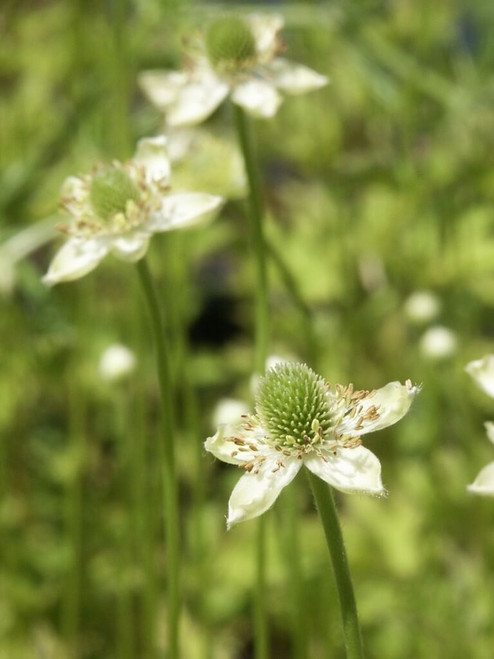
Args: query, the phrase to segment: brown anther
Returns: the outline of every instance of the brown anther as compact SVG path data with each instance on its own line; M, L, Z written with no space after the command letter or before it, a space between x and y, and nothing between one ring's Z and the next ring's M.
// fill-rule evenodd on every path
M258 451L258 447L256 445L252 444L250 444L249 447L251 451L256 452Z

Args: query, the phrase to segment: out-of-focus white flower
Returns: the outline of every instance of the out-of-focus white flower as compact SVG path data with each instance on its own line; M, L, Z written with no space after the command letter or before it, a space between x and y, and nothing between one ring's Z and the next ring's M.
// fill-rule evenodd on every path
M282 356L273 354L268 356L265 362L265 370L266 372L278 365L288 363L295 362L298 360L294 357ZM250 385L251 391L255 398L257 394L257 389L262 377L259 373L253 373L251 377Z
M110 346L105 350L101 356L99 363L99 372L102 379L111 382L119 381L126 378L135 370L136 360L134 353L124 345L116 343Z
M384 495L385 491L381 480L381 466L376 456L360 444L362 435L384 428L400 420L408 411L412 401L419 390L408 381L405 385L393 381L377 391L354 391L353 385L332 387L304 364L284 363L274 367L261 380L257 393L255 414L239 419L237 423L220 426L216 434L205 441L205 448L221 461L237 465L245 471L231 494L227 522L228 527L261 515L272 506L283 488L291 482L303 465L330 485L343 492Z
M305 66L293 63L280 55L284 48L279 35L284 20L279 15L250 15L243 17L232 14L220 18L213 22L194 44L194 51L188 57L186 70L182 72L156 71L147 71L140 74L139 82L144 92L153 104L166 113L167 122L171 126L197 124L208 118L229 94L233 102L255 117L268 118L274 116L283 100L280 92L288 94L301 94L327 85L328 79Z
M471 376L480 389L490 396L494 398L494 355L488 354L478 360L475 360L468 363L465 368L466 372Z
M467 486L467 490L475 494L486 496L494 496L494 462L491 462L480 471L473 483ZM488 439L494 444L494 422L486 422L485 425L487 432Z
M229 398L224 398L218 402L213 412L213 426L216 427L222 425L229 424L234 422L243 416L249 414L249 408L245 402L237 399Z
M446 359L452 356L457 351L457 339L456 335L451 329L439 325L429 328L422 336L419 345L420 350L424 357L433 361Z
M417 324L424 324L432 321L439 315L441 308L441 301L434 293L425 290L415 292L410 295L405 302L404 307L405 314L410 322Z
M170 167L166 149L166 139L161 136L154 138L144 138L139 141L136 152L132 160L123 164L115 160L108 166L99 166L90 175L67 178L62 189L62 203L72 217L72 222L60 229L68 235L68 240L56 254L43 281L49 285L80 278L92 271L107 254L112 253L124 261L135 262L143 257L147 249L150 237L154 233L186 228L212 216L222 204L222 197L200 193L171 193L169 187Z

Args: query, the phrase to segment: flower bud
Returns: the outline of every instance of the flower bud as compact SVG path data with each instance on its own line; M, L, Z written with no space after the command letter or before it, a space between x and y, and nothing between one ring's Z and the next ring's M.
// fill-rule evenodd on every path
M136 359L132 351L122 344L113 344L104 351L99 362L99 372L102 379L108 381L114 382L124 379L131 374L135 367Z

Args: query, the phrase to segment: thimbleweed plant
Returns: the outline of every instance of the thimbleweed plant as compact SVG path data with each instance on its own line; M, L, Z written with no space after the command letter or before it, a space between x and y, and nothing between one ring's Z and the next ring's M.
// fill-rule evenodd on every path
M282 363L269 370L259 383L254 414L243 416L237 423L220 426L216 434L205 441L205 448L219 460L239 466L244 472L231 494L228 507L227 528L262 515L273 505L280 493L295 477L302 467L306 467L316 504L319 511L332 561L340 602L348 658L363 657L362 642L355 599L342 536L331 491L326 483L343 492L383 496L385 492L381 478L381 467L378 458L362 445L362 436L396 423L407 413L419 388L407 381L405 385L395 381L376 391L355 391L352 385L332 387L303 363Z
M67 178L62 191L63 205L72 217L72 222L60 228L68 235L68 240L55 256L43 281L49 285L79 279L94 269L109 252L122 260L135 263L141 286L148 306L156 347L156 360L161 398L163 433L162 441L158 443L163 477L165 530L167 547L167 590L168 611L167 630L170 656L179 656L178 634L180 607L180 554L178 524L178 488L176 472L174 440L175 434L172 369L170 363L170 354L159 297L146 261L144 257L152 234L190 227L211 216L218 210L224 200L220 196L198 193L171 193L169 185L170 167L166 149L166 138L161 136L139 140L134 158L125 164L115 161L108 165L96 167L90 175Z
M152 234L190 227L211 216L222 205L222 197L200 193L171 193L169 184L170 168L164 137L140 139L134 158L125 164L115 161L108 165L99 165L90 174L78 177L68 177L62 188L62 205L71 216L71 222L59 227L69 238L55 256L43 281L49 285L81 278L93 270L107 254L111 253L123 261L135 262L141 259L147 251L149 240Z
M192 41L186 69L182 72L148 71L141 73L139 81L144 92L153 104L166 113L168 125L175 126L199 123L208 118L227 96L249 114L256 117L267 118L275 115L282 101L282 93L296 95L320 88L327 84L327 78L305 66L294 63L280 56L285 48L279 34L284 21L280 15L252 15L242 16L231 14L216 19L197 39Z
M466 372L472 377L480 389L490 396L494 398L494 355L490 354L480 359L469 362L465 368ZM494 462L491 462L480 471L473 483L467 486L467 490L472 493L485 496L494 496ZM494 422L486 422L485 425L488 439L494 444Z

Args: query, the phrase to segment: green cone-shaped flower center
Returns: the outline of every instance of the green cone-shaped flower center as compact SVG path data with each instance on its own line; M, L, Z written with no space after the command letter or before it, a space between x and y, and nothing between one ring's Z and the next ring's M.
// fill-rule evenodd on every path
M115 167L109 167L98 172L94 177L91 183L90 192L90 199L93 209L98 216L106 220L117 213L125 213L128 201L132 200L136 202L139 200L139 191L126 172L119 168Z
M270 439L276 444L283 446L305 445L319 442L331 430L331 415L327 398L325 381L304 364L288 363L279 365L270 370L261 380L256 401L256 412L264 428L268 431Z
M238 67L256 56L256 45L253 33L245 20L237 16L228 16L216 20L209 28L206 35L206 43L207 51L210 61L215 66L234 67Z

